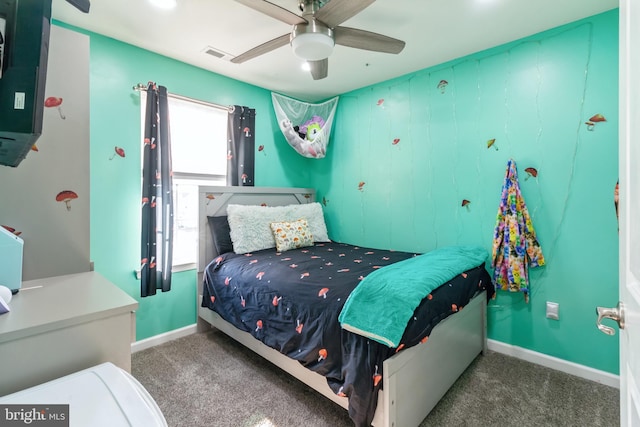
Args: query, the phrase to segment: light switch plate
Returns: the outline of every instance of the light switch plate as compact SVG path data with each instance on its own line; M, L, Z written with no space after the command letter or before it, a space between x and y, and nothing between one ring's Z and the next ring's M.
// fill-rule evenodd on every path
M551 302L547 301L546 306L546 317L550 319L559 320L559 304L554 302Z

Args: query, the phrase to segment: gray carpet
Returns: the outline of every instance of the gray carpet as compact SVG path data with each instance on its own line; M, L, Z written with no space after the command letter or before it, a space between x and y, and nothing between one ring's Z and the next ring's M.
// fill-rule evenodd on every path
M288 427L297 426L332 427L352 425L345 410L218 331L195 334L132 354L132 374L144 385L160 406L170 427ZM477 358L423 422L420 426L613 426L619 426L619 390L493 352Z

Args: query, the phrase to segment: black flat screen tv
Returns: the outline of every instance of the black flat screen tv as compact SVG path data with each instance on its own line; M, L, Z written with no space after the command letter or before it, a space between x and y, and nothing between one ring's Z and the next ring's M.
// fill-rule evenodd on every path
M3 22L5 28L2 36L4 43L2 51L0 86L0 165L16 167L26 156L42 132L42 127L50 31L51 11L51 0L0 0L0 30Z

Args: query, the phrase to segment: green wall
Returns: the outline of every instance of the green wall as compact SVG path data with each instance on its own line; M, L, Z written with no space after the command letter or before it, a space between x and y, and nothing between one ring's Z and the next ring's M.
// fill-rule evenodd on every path
M618 31L616 10L522 40L342 95L327 158L319 160L301 158L284 142L273 114L269 91L199 69L90 32L91 43L91 255L97 270L139 301L137 340L189 325L195 321L195 271L174 273L173 291L140 300L139 283L132 274L139 261L139 233L140 143L139 96L130 87L151 80L168 87L170 92L224 105L239 104L257 108L256 128L257 144L265 146L264 155L256 155L256 184L262 186L316 187L319 200L326 199L326 219L332 239L362 245L423 252L448 244L478 244L490 249L507 159L513 158L518 166L520 184L548 264L531 272L532 299L526 305L521 295L501 292L489 307L489 336L493 339L613 373L618 373L618 341L595 329L595 305L614 306L618 298L618 238L612 192L617 178L617 43ZM560 303L560 321L545 319L545 301ZM584 122L598 112L608 119L589 131ZM108 161L115 145L125 148L127 158ZM539 177L527 179L526 167L536 167ZM487 148L487 140L494 138L498 149ZM443 93L437 86L441 80L449 81ZM470 199L469 209L460 206L463 199Z
M613 195L617 179L618 133L618 14L616 10L499 47L352 92L341 95L328 156L314 164L312 186L317 187L319 199L325 198L328 225L332 239L362 245L414 251L427 251L440 246L458 244L479 244L491 252L497 210L508 158L516 160L521 188L548 265L531 270L531 299L527 305L521 295L501 291L489 307L489 338L613 373L618 373L618 340L600 333L595 326L595 306L614 306L618 300L618 237ZM546 300L560 303L560 321L545 318ZM584 123L597 112L607 118L589 131ZM536 167L539 176L527 178L527 167ZM437 87L441 79L449 82L443 92ZM487 149L487 141L496 138L495 146ZM466 207L460 206L464 198L472 202Z
M278 145L287 143L273 136L280 132L271 114L272 108L270 91L200 69L115 40L56 22L58 25L90 35L90 107L91 117L90 178L91 204L90 208L91 256L96 270L136 299L140 305L137 314L137 341L195 323L196 319L196 270L173 273L172 291L140 299L140 283L133 275L139 265L141 161L140 154L140 109L139 94L131 89L135 84L153 81L168 88L169 92L222 105L244 105L257 109L256 132L258 143L265 146L263 154L256 156L256 182L260 185L301 187L309 182L308 168L297 166L305 161L286 146L281 149ZM125 149L125 157L111 159L115 145ZM285 164L291 166L286 173L282 173Z

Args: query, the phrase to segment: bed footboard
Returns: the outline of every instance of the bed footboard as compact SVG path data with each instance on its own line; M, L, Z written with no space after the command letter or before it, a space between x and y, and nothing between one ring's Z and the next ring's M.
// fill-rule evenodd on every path
M418 426L475 358L486 348L486 292L481 292L463 310L439 323L433 330L426 345L418 345L401 352L384 362L383 377L384 390L378 404L384 407L382 418L378 419L379 410L372 425L381 427Z

